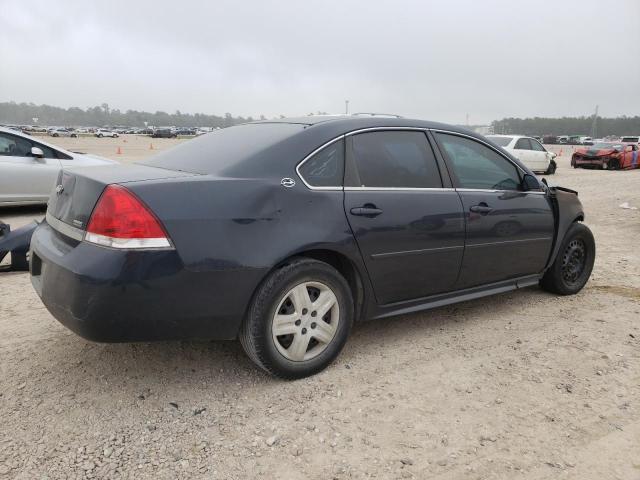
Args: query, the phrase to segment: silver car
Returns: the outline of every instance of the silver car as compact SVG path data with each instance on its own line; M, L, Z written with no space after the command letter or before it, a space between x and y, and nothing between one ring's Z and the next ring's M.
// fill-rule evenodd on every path
M0 127L0 206L15 206L47 203L49 197L60 170L78 166L94 166L118 163L105 158L70 152L16 131Z

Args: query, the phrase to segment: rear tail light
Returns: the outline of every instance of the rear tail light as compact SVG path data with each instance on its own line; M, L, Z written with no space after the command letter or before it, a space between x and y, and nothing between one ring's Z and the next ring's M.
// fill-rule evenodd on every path
M172 248L168 236L159 220L143 202L127 189L118 185L108 185L100 197L91 215L85 236L85 241L108 247L125 249Z

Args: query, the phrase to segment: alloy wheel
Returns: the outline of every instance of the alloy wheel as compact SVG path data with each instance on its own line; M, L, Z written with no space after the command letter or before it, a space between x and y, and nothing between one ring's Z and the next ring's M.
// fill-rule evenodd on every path
M340 315L338 300L334 292L325 284L313 281L300 283L288 291L280 301L273 317L271 329L273 341L279 353L289 360L299 362L313 359L323 352L332 341L336 333Z

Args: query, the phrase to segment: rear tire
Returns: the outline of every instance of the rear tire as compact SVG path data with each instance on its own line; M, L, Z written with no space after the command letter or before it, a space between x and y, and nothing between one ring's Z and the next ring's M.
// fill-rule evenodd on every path
M572 295L578 293L588 281L593 268L596 249L593 234L586 225L576 222L568 230L562 242L555 261L545 273L540 282L540 286L547 291L561 295Z
M241 328L239 338L244 350L254 363L269 373L284 379L297 379L315 374L326 368L338 355L345 344L353 323L354 305L350 289L346 281L336 269L326 263L306 258L296 258L281 268L271 273L257 290Z

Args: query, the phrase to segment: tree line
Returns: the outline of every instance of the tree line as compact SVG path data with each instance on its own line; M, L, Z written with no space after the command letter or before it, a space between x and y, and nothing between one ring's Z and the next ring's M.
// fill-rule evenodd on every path
M546 135L592 135L593 116L583 117L546 118L542 117L526 118L507 118L491 122L494 133L501 134ZM607 118L598 116L596 120L595 137L602 137L610 135L640 135L640 116Z
M47 105L38 105L31 103L0 102L0 123L4 124L58 126L121 126L144 127L146 121L149 126L204 127L226 127L256 120L265 120L264 115L257 118L239 116L235 117L230 113L226 113L222 116L210 115L199 113L191 114L178 111L171 113L160 111L154 113L134 110L123 111L110 108L108 104L83 109L76 107L64 108ZM37 121L32 120L37 117Z
M256 120L266 120L262 115L258 118L237 116L227 113L221 116L199 113L191 114L178 111L171 113L161 111L151 112L113 109L106 103L85 109L76 107L64 108L47 105L38 105L31 103L0 102L0 123L7 124L30 125L34 124L50 126L105 126L112 125L138 127L144 127L146 123L153 126L200 127L226 127ZM569 135L573 134L590 135L594 116L578 117L546 118L542 117L526 118L505 118L491 123L494 133L536 135ZM623 116L612 118L597 117L596 126L596 136L640 134L640 116Z

